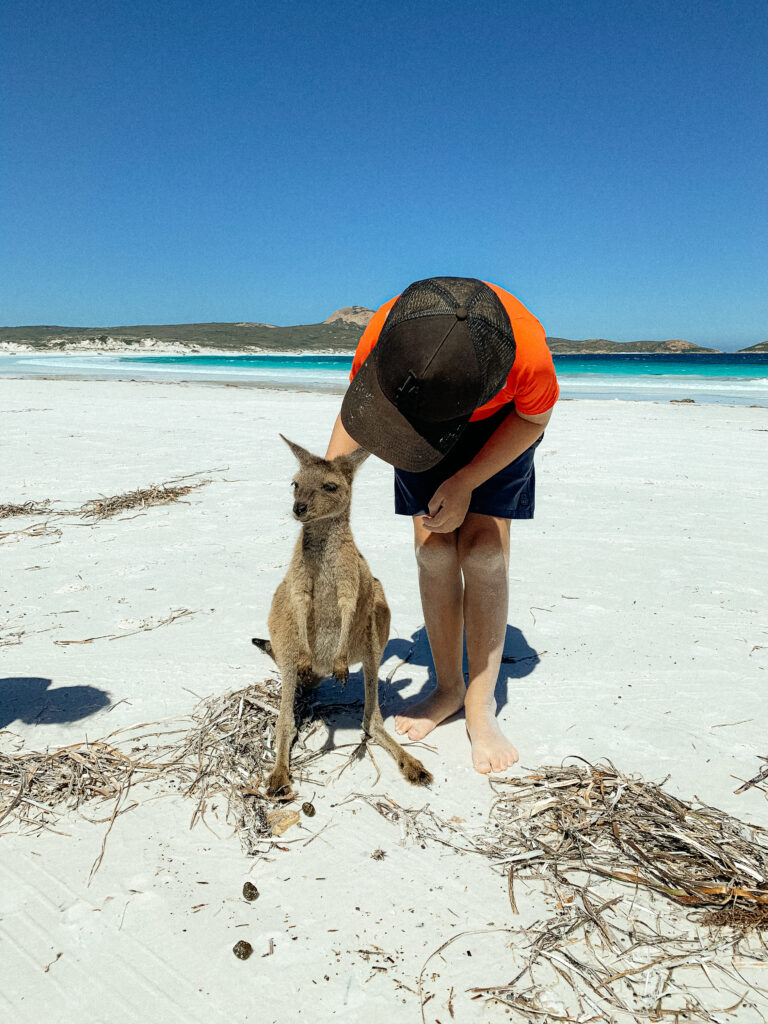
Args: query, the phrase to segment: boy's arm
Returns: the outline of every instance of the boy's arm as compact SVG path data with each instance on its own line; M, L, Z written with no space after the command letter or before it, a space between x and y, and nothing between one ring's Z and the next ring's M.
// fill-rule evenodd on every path
M342 423L340 414L339 413L334 425L325 458L330 460L338 456L348 454L356 450L360 447L356 441L348 434Z
M551 409L543 413L534 415L525 415L514 410L506 417L473 460L441 484L429 504L429 515L422 519L425 529L438 533L446 533L458 528L465 519L473 490L526 451L543 433L552 413Z

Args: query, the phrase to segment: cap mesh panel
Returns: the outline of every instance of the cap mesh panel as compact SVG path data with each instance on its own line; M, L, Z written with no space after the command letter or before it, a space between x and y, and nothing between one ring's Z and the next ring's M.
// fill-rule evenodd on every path
M481 379L481 387L478 406L485 404L500 390L506 380L515 358L515 340L508 314L494 291L481 280L469 278L440 277L414 282L401 295L391 310L383 328L379 341L383 339L389 329L406 321L437 314L454 314L461 305L467 310L467 327L476 353Z

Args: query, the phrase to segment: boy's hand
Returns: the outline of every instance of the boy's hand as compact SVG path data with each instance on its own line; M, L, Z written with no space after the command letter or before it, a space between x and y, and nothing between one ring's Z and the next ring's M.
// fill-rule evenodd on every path
M426 530L438 533L448 533L458 528L465 520L472 493L472 489L462 482L456 475L445 480L435 493L428 506L429 515L422 517L422 524Z

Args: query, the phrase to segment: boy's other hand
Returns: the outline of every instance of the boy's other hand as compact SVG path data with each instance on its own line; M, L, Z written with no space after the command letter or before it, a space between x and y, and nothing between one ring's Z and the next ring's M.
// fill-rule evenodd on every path
M428 505L429 515L422 517L422 524L426 530L438 533L448 533L458 528L465 521L472 493L472 489L455 476L449 478L441 484Z

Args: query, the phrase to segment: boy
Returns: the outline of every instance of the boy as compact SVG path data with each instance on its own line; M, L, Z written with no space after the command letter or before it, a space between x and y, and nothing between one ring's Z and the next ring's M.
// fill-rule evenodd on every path
M412 516L421 600L437 676L436 690L394 721L397 732L421 740L441 722L464 707L474 766L480 773L501 772L515 763L519 754L499 728L495 715L494 691L500 667L507 622L510 521L533 517L535 477L532 459L559 393L553 363L541 324L516 298L497 286L474 279L440 277L416 282L376 311L361 338L353 362L350 382L325 455L329 459L362 446L395 467L395 512ZM462 641L465 633L470 681L466 688L462 673Z

